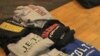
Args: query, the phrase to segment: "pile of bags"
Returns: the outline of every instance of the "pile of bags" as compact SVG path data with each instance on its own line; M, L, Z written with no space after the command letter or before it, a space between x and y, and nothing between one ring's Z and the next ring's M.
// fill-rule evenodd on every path
M75 39L74 35L75 31L68 26L65 26L64 24L57 20L52 17L52 16L44 7L40 6L33 5L30 5L26 6L20 6L16 8L14 12L14 16L13 17L0 20L0 47L3 48L7 56L100 56L100 52L97 50L92 46L82 42L76 39Z

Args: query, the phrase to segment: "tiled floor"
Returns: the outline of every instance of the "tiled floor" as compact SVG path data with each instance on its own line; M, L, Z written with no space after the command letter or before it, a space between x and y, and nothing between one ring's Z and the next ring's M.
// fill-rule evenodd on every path
M7 17L12 15L13 14L13 10L18 6L21 5L25 5L32 4L39 5L43 6L49 10L49 11L54 9L70 1L71 0L0 0L0 16L1 14L0 18L3 17Z

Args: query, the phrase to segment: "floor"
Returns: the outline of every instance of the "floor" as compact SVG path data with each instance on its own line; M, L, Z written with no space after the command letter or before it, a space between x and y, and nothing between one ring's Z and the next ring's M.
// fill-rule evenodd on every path
M34 2L32 1L31 0L32 4L36 4L41 5L45 7L50 11L51 11L51 13L55 18L59 20L67 26L69 26L76 31L75 36L76 38L82 41L91 45L92 45L99 50L100 50L100 7L98 7L91 9L88 10L83 8L78 4L74 1L72 1L68 3L67 2L69 1L64 2L65 0L58 0L54 1L56 0L51 0L47 2L47 0L43 0L46 2L39 2L39 0L34 0ZM0 5L0 9L1 7L0 11L5 14L2 15L7 15L5 16L11 15L12 10L17 6L20 5L25 5L31 3L29 2L24 3L26 0L24 0L24 2L21 0L17 0L20 1L18 2L10 3L7 4L9 5L0 2L0 4L2 4L3 6ZM4 0L0 0L0 1L4 2ZM8 0L10 1L12 0ZM20 3L19 2L20 2L22 2ZM63 5L64 4L66 5ZM5 7L6 6L8 7ZM12 7L9 7L10 6ZM58 7L60 8L57 8Z
M69 2L70 1L72 0L15 0L17 1L13 0L0 0L0 18L7 17L9 17L13 15L13 11L17 6L24 5L32 4L44 6L46 9L50 11L64 4Z
M100 50L100 7L99 6L91 9L86 9L79 5L76 1L72 1L72 2L66 4L60 7L55 9L56 10L51 11L52 15L58 20L65 24L66 26L70 26L70 28L75 30L76 31L75 36L75 38L80 40L84 42L93 46L99 50Z

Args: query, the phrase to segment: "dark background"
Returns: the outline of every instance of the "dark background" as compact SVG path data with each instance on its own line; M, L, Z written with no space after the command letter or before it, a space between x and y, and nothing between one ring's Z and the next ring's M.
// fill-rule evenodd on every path
M14 9L18 6L23 5L33 4L38 5L44 6L46 9L50 11L64 4L69 2L71 0L0 0L0 18L4 18L12 16L13 14Z

